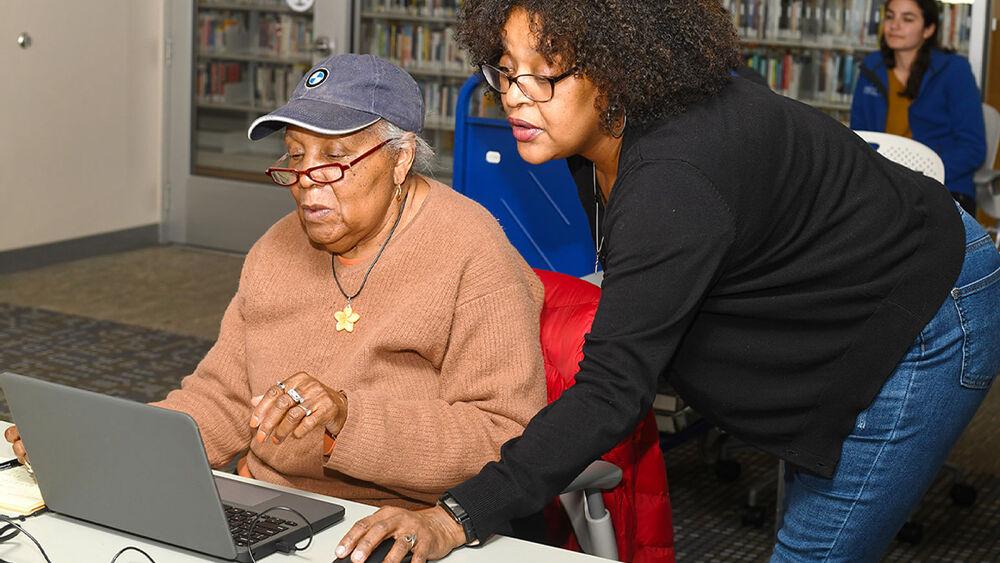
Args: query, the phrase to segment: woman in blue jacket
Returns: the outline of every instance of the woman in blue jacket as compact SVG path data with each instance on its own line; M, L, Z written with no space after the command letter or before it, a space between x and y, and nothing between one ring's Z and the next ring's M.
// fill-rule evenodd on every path
M979 92L968 61L963 57L938 49L938 30L939 12L936 0L890 0L886 3L880 51L870 54L863 62L853 98L851 113L851 129L881 131L911 138L928 146L942 158L945 168L945 185L959 203L971 214L975 214L975 191L972 179L975 171L984 163L986 149L983 116Z

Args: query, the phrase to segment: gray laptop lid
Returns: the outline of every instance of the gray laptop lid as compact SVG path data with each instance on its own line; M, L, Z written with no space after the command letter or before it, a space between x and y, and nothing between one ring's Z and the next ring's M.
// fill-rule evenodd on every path
M63 386L10 373L2 373L0 381L26 448L47 507L56 512L227 559L234 559L237 555L196 424L187 414Z

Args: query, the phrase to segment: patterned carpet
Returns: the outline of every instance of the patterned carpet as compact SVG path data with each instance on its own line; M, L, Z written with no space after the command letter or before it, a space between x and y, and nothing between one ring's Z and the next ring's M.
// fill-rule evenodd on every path
M11 371L139 401L157 400L179 384L180 378L190 373L212 344L204 339L113 322L0 303L0 371ZM674 514L678 561L765 561L770 550L774 491L759 497L768 514L761 528L741 524L741 517L748 484L773 472L776 463L764 454L749 452L737 454L743 472L734 482L721 482L703 459L697 440L691 440L666 452ZM949 497L950 483L939 479L919 508L914 518L923 524L923 539L917 546L895 542L884 561L957 562L1000 561L1000 477L972 473L966 481L977 489L978 499L973 508L954 507ZM0 394L0 418L10 420L7 405Z
M161 399L170 390L177 387L181 378L192 371L211 346L211 341L107 321L0 303L0 371L11 371L89 390L145 402ZM10 413L5 400L0 400L0 417L9 421Z

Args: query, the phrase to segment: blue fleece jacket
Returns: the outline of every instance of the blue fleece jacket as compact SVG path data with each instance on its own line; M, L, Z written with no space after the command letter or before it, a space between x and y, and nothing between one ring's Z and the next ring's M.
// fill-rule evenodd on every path
M980 95L969 63L964 57L932 49L930 65L922 80L917 98L912 101L909 110L909 122L913 139L930 147L942 158L945 168L945 184L950 191L974 197L973 173L984 163L986 149L983 114ZM851 111L851 128L857 130L884 131L887 117L888 72L880 52L875 52L864 58L854 94Z

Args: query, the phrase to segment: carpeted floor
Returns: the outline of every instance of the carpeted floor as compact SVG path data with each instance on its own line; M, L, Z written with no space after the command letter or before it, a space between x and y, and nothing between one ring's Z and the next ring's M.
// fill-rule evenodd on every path
M141 401L160 399L192 370L211 345L219 319L238 279L240 257L170 247L145 250L0 277L0 371L7 370ZM763 453L745 452L737 455L743 469L738 481L721 482L703 458L696 439L669 450L666 455L679 561L764 561L770 551L774 492L759 497L768 517L760 528L742 525L741 517L748 484L773 472L776 463ZM971 448L971 459L983 461L967 479L978 491L978 500L972 508L954 507L948 494L950 483L943 479L935 484L914 516L923 526L923 540L916 546L895 542L885 561L1000 561L1000 474L989 469L997 456L997 448ZM972 441L979 446L983 440L996 442L997 428L995 423ZM0 398L0 418L9 419L6 403Z
M212 345L212 341L146 328L32 308L0 303L0 371L10 371L88 390L145 402L161 399L172 389L178 386L181 378L191 372ZM5 400L0 400L0 418L10 421L10 413Z

